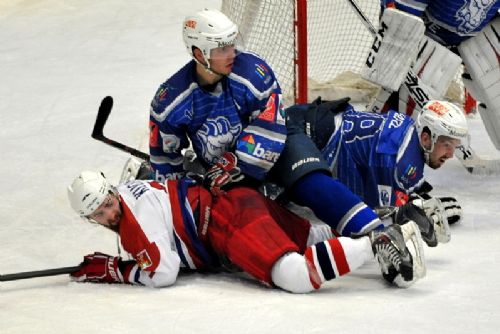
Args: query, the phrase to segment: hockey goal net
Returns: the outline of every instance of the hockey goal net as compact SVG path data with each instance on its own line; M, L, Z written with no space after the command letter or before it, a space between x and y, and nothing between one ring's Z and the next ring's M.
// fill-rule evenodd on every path
M262 56L273 69L281 85L285 99L285 104L289 105L295 102L303 103L321 96L325 99L332 99L348 96L355 102L368 104L380 88L360 78L360 73L374 38L347 0L222 0L221 10L238 25L247 49ZM356 3L377 30L380 10L379 1L369 0L357 0Z

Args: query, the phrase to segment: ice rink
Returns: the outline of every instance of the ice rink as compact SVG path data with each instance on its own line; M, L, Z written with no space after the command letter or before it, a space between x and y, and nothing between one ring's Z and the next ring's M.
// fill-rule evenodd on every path
M84 255L96 251L117 254L116 237L105 229L83 223L71 210L66 198L66 187L82 169L101 169L111 180L117 181L128 155L92 139L90 135L100 101L106 94L114 97L115 105L105 129L105 135L137 148L146 136L150 102L159 84L189 60L181 38L181 22L185 16L204 7L219 8L219 1L152 1L5 0L0 2L0 248L0 274L78 265ZM267 288L251 280L226 274L210 275L193 274L181 276L173 287L156 290L135 286L73 283L67 275L0 283L0 333L234 333L498 333L500 325L500 223L499 215L500 176L474 176L467 173L457 160L452 160L439 171L427 171L435 194L453 194L464 208L464 220L452 229L452 241L432 249L426 247L427 276L408 289L398 289L385 284L374 262L347 276L325 284L319 291L306 295L296 295ZM473 145L481 155L500 158L500 154L490 143L480 119L477 115L469 119Z

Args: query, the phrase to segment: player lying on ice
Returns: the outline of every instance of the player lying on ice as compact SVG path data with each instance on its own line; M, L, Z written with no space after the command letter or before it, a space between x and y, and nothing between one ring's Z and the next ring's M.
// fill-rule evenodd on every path
M215 196L189 178L163 183L140 180L129 181L114 188L101 173L83 171L68 189L68 196L72 207L78 214L91 222L102 225L119 234L122 246L135 259L130 261L97 252L84 257L81 270L71 275L79 282L125 283L157 287L163 287L173 285L181 268L194 270L219 269L228 261L267 285L275 286L294 293L307 293L319 288L324 282L339 277L355 270L375 257L379 262L384 279L398 286L405 288L426 275L420 232L415 222L397 212L392 218L399 223L357 238L333 237L331 228L326 225L315 225L278 205L251 188L237 187ZM424 213L413 219L427 219Z
M448 223L454 223L461 219L462 210L455 198L449 197L433 198L428 194L432 188L424 179L424 165L435 169L440 168L446 161L454 156L455 148L468 138L468 126L463 111L449 102L432 100L427 103L414 122L410 117L394 111L382 114L355 111L352 106L347 103L348 99L327 102L318 100L313 103L293 106L286 110L288 127L302 129L309 135L329 165L334 176L344 184L372 208L387 206L401 206L409 201L417 204L429 213L441 213L434 215L436 222L434 227L440 243L450 241ZM311 207L321 203L305 203ZM317 218L322 219L321 210L315 210L320 213Z

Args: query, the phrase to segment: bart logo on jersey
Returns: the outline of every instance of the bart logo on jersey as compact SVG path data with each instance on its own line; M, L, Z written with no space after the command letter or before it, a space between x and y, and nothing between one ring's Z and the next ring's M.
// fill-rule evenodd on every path
M137 254L136 259L137 263L141 269L146 269L152 265L153 264L151 259L146 249L143 250Z
M279 153L267 150L262 147L260 143L256 144L253 135L247 135L242 138L237 144L237 150L241 152L246 153L254 157L275 163L279 157Z

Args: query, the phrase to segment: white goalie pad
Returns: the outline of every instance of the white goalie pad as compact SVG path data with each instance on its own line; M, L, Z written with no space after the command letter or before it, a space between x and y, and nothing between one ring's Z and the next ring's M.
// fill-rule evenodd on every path
M380 27L370 51L362 71L362 77L387 89L394 91L398 90L404 79L411 65L417 54L418 45L424 33L425 29L423 21L419 18L392 8L384 10L380 23Z
M464 76L464 84L471 94L480 102L479 111L487 132L496 149L500 151L500 66L499 62L500 52L500 43L499 39L500 29L500 17L496 17L477 35L468 39L459 45L458 49L470 77Z
M430 88L429 93L433 98L442 97L444 96L450 84L458 70L462 62L461 57L451 51L437 42L425 36L423 37L419 49L419 55L412 67L415 73L418 73L420 79Z
M443 99L444 96L449 86L460 66L462 61L460 57L440 44L429 38L424 36L419 47L418 57L412 67L413 73L418 73L418 85L413 85L407 81L401 88L399 94L399 110L411 116L416 116L421 109L428 99Z
M401 276L402 275L397 275L393 282L399 287L406 288L408 287L418 280L426 276L426 266L422 240L421 236L420 231L417 225L414 221L409 221L409 222L401 226L402 233L407 247L412 256L413 262L413 280L409 281L405 281Z

